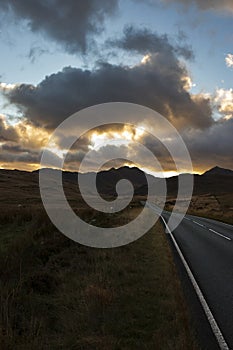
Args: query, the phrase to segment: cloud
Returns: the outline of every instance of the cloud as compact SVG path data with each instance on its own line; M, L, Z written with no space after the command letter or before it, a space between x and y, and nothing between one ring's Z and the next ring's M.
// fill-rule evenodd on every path
M32 46L29 51L28 55L27 56L31 63L34 63L36 59L44 54L47 54L51 52L47 49L44 49L38 46Z
M92 171L100 165L105 159L109 160L114 159L112 160L117 160L118 165L120 166L126 163L124 159L127 158L128 153L130 148L125 145L121 145L117 146L108 144L104 146L97 150L93 150L90 157L90 154L85 161L85 171ZM66 158L65 167L69 169L70 167L77 170L79 167L80 163L85 155L81 152L74 153L76 154L68 153L68 154Z
M217 89L213 98L213 102L220 114L222 114L225 119L228 119L233 118L233 89L226 90L224 89Z
M14 133L18 135L17 140L11 141L13 140L5 140L7 139L1 140L0 146L0 167L4 162L4 167L14 168L13 164L18 164L17 168L23 169L38 168L39 166L42 149L39 146L37 149L29 147L25 147L22 140L19 136L17 132L17 128L11 127L14 129Z
M121 166L125 164L130 164L124 159L137 159L139 164L135 164L151 171L159 171L153 163L147 158L146 154L142 148L137 146L134 141L141 143L153 152L165 171L174 171L176 167L171 156L162 143L146 132L137 135L135 130L125 126L118 127L108 130L106 127L91 131L76 143L67 155L65 163L65 169L73 171L77 171L83 158L95 143L92 142L99 138L102 142L100 148L95 149L92 156L87 163L86 171L89 171L105 159L115 159L107 164L107 168L111 166ZM232 168L233 130L233 119L222 119L205 129L187 129L180 132L184 140L191 155L195 171L201 171L216 165L222 166L228 168ZM45 134L49 137L49 133L32 126L28 126L21 122L21 123L9 127L14 131L15 139L8 137L0 140L0 165L9 168L18 168L28 170L33 170L39 168L42 150L47 141ZM116 134L129 141L124 144L112 144L108 142L113 138L117 139ZM63 146L62 142L58 139L54 149L61 150ZM170 142L173 148L177 147L177 139L171 139ZM57 157L56 153L51 154L51 163ZM96 134L94 138L92 136Z
M9 162L7 163L15 162L28 163L39 164L41 155L41 151L39 149L38 152L37 152L30 149L25 149L20 146L21 145L9 144L3 144L5 145L1 145L0 150L1 148L0 161L3 162Z
M227 54L226 58L225 59L225 60L227 67L233 67L233 54Z
M9 84L2 82L0 82L0 90L7 92L11 90L14 90L16 88L17 84Z
M177 0L180 2L185 4L188 3L192 4L193 3L197 5L201 10L214 10L225 11L233 13L233 5L232 0L220 0L222 1L216 0L204 0L206 1L200 0ZM172 1L178 1L176 0L164 0L169 2Z
M171 44L167 35L159 35L155 32L153 32L146 28L140 29L136 28L132 26L125 26L123 37L119 39L109 39L105 42L107 47L116 47L125 50L129 51L133 51L145 55L149 53L155 53L157 52L172 55L177 54L187 59L194 59L194 54L190 46L186 45Z
M31 169L38 168L40 160L42 149L47 143L49 138L48 132L40 128L36 128L24 121L13 125L8 124L5 116L0 115L0 163L4 162L5 166L15 164L22 164L18 167L26 169Z
M19 19L26 20L29 27L33 32L39 32L63 46L68 52L73 53L80 52L85 53L89 44L93 37L104 29L104 19L114 14L118 6L118 0L65 0L67 1L59 0L48 1L40 0L29 1L25 0L16 1L12 0L0 0L0 8L5 11L10 11Z
M6 116L0 115L0 142L7 141L17 141L18 139L18 134L14 127L12 126L7 125L5 117Z
M94 70L85 70L69 67L64 68L61 72L48 76L37 86L26 84L17 85L12 89L7 89L1 88L3 93L11 103L16 105L21 108L26 118L36 126L44 127L48 129L53 129L65 119L72 114L84 108L97 104L109 102L128 102L140 104L151 108L168 118L175 126L180 127L190 126L204 128L209 126L213 122L212 117L212 113L209 99L204 96L197 96L190 94L187 90L187 81L188 73L184 65L181 65L176 56L172 53L162 51L150 55L147 61L132 67L111 64L102 62Z
M160 2L168 4L173 3L180 3L184 5L185 6L191 5L195 5L201 10L212 10L216 11L227 12L233 14L233 4L232 0L160 0ZM145 2L153 5L157 5L158 4L158 0L144 0ZM138 1L140 0L135 0Z
M199 129L191 130L186 130L181 134L186 144L191 156L193 163L194 171L203 171L216 165L228 168L232 168L233 156L232 157L233 141L232 135L233 131L233 119L227 120L223 119L204 130ZM147 154L142 147L138 147L133 140L128 143L119 145L105 144L97 150L94 150L92 156L87 163L87 171L93 170L95 166L103 162L103 159L116 159L116 162L109 163L108 167L113 165L122 166L129 163L124 159L137 159L139 163L134 165L153 171L160 171L156 166L156 163L152 164L150 159L147 158ZM139 140L147 149L151 150L165 171L176 171L176 166L170 154L162 143L146 132ZM81 161L85 154L82 150L75 153L69 153L66 162L66 169L77 170ZM170 141L173 148L178 147L177 138ZM175 160L182 165L182 159ZM105 138L107 142L108 135Z
M206 130L197 130L194 132L186 133L183 137L187 145L191 155L193 163L195 169L206 170L206 169L216 165L232 169L233 159L232 151L233 147L233 118L228 120L222 120L216 123Z

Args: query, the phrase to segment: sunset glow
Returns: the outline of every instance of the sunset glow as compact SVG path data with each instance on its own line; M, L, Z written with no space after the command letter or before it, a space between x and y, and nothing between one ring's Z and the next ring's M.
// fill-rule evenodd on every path
M103 18L96 16L89 7L80 19L75 17L75 27L72 31L65 16L70 11L69 6L64 4L64 22L60 23L60 17L53 21L45 19L49 12L36 20L30 7L26 10L22 1L22 12L13 2L1 10L8 20L2 25L1 34L2 38L12 37L12 41L7 39L1 41L1 51L2 61L0 81L0 167L5 168L34 169L39 168L41 154L53 131L69 116L87 107L108 102L128 102L148 107L158 112L176 127L186 144L192 158L194 171L198 172L216 165L231 168L233 123L232 56L232 43L229 36L229 22L232 17L233 8L230 1L208 3L196 0L185 5L182 0L145 2L131 1L121 2L117 1L109 2L108 8L105 4L101 10ZM77 151L71 150L66 166L68 170L77 167L85 152L98 149L100 158L102 152L116 155L116 144L122 158L134 150L133 143L139 142L153 150L169 176L173 173L167 158L145 130L157 133L157 124L146 115L140 118L135 115L131 119L133 125L111 125L91 130L83 139L77 142ZM56 139L50 149L55 155L62 158L64 154L62 139ZM139 163L144 169L147 161L142 155L138 153ZM165 132L164 140L170 138ZM171 140L175 148L177 141ZM61 136L67 138L68 134Z

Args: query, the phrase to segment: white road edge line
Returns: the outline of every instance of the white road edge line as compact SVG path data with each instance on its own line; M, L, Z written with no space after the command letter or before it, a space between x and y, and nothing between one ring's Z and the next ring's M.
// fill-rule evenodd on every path
M205 226L193 220L193 224L194 223L202 227L206 227Z
M214 334L221 350L230 350L218 325L210 309L200 288L198 285L196 280L189 266L184 257L183 253L182 253L176 240L166 222L162 215L161 214L161 219L162 219L166 228L170 235L174 245L181 259L189 277L197 295L203 308L211 327Z
M219 233L212 229L210 229L208 230L228 240L231 241L231 239L230 238Z

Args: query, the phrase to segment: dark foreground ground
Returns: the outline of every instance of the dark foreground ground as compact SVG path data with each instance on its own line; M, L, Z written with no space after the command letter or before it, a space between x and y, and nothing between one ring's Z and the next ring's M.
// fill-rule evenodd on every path
M174 349L181 350L198 349L192 328L187 307L173 261L172 253L160 221L141 239L127 246L108 250L95 249L82 246L69 240L55 230L40 209L29 210L24 208L2 210L0 217L0 236L1 314L0 335L1 349L85 349L107 349ZM135 204L135 208L127 209L122 214L110 214L110 218L94 217L97 223L108 225L108 220L118 225L134 217L140 210ZM93 219L93 213L82 208L82 216L88 221Z

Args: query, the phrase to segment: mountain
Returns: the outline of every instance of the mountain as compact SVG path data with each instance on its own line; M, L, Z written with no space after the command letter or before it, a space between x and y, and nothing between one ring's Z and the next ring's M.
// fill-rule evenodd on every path
M40 202L39 179L39 171L31 172L12 170L0 170L0 202L5 205L26 204L35 204ZM116 186L119 180L126 179L130 181L134 187L134 194L140 196L145 196L148 192L148 187L146 177L144 172L137 168L130 168L124 165L124 167L102 171L97 174L97 188L99 193L105 196L110 197L116 195ZM233 194L233 171L216 167L209 170L202 175L194 175L194 196L208 195ZM77 185L78 175L83 181L86 193L91 193L90 188L90 183L95 178L96 174L92 172L81 174L74 172L69 172L65 171L63 174L63 182L66 195L72 200L81 200L81 195ZM177 193L178 183L179 177L189 177L191 174L180 174L182 175L172 177L166 179L168 194L171 197L175 197ZM147 175L150 182L150 186L155 189L157 194L162 187L161 183L163 179ZM50 178L58 170L44 169Z
M203 175L205 176L208 175L221 175L225 176L225 175L229 176L233 176L233 171L228 169L220 168L222 167L214 166L216 167L212 168L204 173Z
M147 195L147 182L145 173L141 170L135 167L131 168L127 166L124 166L117 169L113 168L96 173L92 172L85 173L69 172L65 171L62 173L63 177L63 181L66 185L68 182L76 185L79 177L81 178L84 189L85 187L88 194L90 191L90 183L96 179L96 185L99 193L107 195L116 195L116 186L119 181L123 179L129 180L133 184L135 192L140 187L145 186L145 191L144 189L143 195ZM54 172L60 171L58 170L44 169L42 170L46 172L52 176ZM155 178L153 176L147 175L152 182ZM38 169L37 171L34 173L38 173Z
M204 195L209 194L213 195L226 194L233 194L233 171L228 169L224 169L216 166L208 171L201 175L195 174L193 176L194 180L194 184L193 195ZM167 192L169 196L175 197L177 195L179 180L180 177L187 178L191 175L189 174L181 174L178 176L171 177L166 179L167 188ZM141 187L136 190L136 194L141 195L146 195L146 186L142 185ZM182 193L185 193L185 189L183 189ZM159 178L156 182L158 183Z
M109 170L99 172L97 175L97 187L100 193L111 195L116 195L116 186L119 180L125 179L133 183L135 194L140 187L145 186L144 194L147 194L147 181L145 173L141 170L135 167L132 168L125 166L117 169L113 168ZM157 179L152 176L147 174L150 182Z
M194 186L193 195L203 195L207 194L216 195L228 193L233 193L233 171L228 169L224 169L217 166L207 171L203 175L194 174ZM181 174L181 175L170 178L167 179L168 195L176 195L178 186L178 180L180 176L190 176L190 174Z

